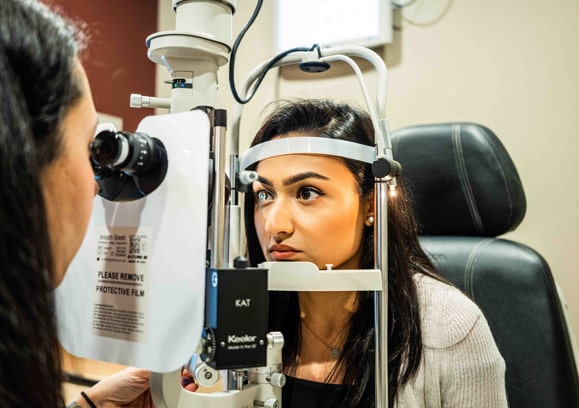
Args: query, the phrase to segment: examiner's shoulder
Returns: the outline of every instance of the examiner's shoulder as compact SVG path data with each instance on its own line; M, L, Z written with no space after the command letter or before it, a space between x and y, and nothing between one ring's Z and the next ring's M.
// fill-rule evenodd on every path
M465 339L479 320L485 318L478 306L457 288L426 275L418 274L415 277L420 308L422 337L424 346L432 348L446 348L451 347Z

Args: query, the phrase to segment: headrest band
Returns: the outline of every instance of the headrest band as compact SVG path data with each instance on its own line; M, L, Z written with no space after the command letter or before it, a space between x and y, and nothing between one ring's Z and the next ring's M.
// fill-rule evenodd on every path
M272 140L262 143L256 145L247 150L240 158L240 170L244 170L251 165L268 158L282 155L295 154L321 154L341 157L360 161L368 163L373 163L376 158L376 151L375 147L353 142L337 139L309 136L288 137Z

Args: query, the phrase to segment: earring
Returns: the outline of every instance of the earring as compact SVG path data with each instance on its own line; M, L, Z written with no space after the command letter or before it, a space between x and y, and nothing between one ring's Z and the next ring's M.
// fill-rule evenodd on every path
M366 225L369 226L373 225L374 221L374 217L372 216L368 216L366 221Z

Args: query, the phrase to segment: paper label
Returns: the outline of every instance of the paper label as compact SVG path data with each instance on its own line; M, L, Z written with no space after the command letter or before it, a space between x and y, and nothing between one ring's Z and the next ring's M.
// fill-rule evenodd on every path
M138 227L140 229L121 227L108 228L99 226L98 231L96 258L96 284L94 290L95 295L92 318L92 328L95 335L125 340L141 342L146 341L147 321L148 270L152 235L151 228Z

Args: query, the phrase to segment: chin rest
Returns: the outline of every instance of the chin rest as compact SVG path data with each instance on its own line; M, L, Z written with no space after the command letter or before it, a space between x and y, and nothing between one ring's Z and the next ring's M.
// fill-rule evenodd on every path
M444 123L408 127L392 132L393 157L402 164L403 179L413 199L421 236L421 245L440 273L470 296L484 312L506 364L506 383L509 406L513 408L550 408L579 407L579 380L573 348L573 342L559 294L548 264L542 256L526 245L497 237L516 228L523 219L526 209L526 201L521 181L513 162L501 142L489 128L473 123Z

